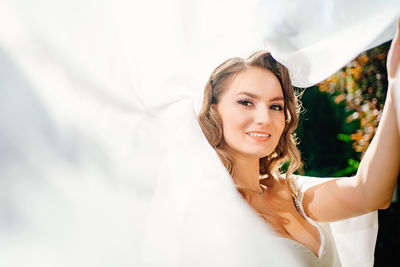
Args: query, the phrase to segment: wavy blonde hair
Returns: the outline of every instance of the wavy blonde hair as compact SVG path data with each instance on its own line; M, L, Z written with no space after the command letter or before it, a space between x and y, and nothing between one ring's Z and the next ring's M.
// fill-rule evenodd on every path
M263 51L257 51L246 59L238 58L232 58L227 60L217 67L212 73L205 87L202 108L198 116L198 121L205 136L210 144L215 150L230 174L232 175L234 168L234 164L231 156L227 151L223 150L224 141L223 134L222 122L217 110L218 99L229 84L229 81L239 73L252 67L258 67L266 69L272 72L278 79L281 85L284 97L284 101L285 127L278 143L274 151L269 155L260 159L260 175L266 175L276 177L280 176L280 168L285 162L289 162L289 166L285 176L285 180L292 195L296 196L298 189L291 175L301 166L301 160L300 153L297 148L297 142L293 132L296 128L298 123L298 115L300 111L300 104L292 86L287 68L276 61L269 52ZM246 193L244 189L237 186L240 193L246 198Z

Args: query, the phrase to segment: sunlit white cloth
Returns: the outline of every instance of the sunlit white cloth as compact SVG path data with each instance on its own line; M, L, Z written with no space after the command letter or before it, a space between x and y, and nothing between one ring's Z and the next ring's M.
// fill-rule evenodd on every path
M396 0L388 0L377 2L373 0L361 1L331 0L326 1L314 0L284 0L277 3L273 1L261 1L258 11L261 25L265 25L264 36L265 45L278 61L290 69L292 82L297 87L307 87L317 84L333 74L362 52L392 39L396 28L396 19L400 13L400 2Z
M236 191L229 176L203 137L195 119L201 100L202 89L211 71L227 57L246 56L256 49L270 49L277 59L288 65L297 85L303 85L326 77L368 46L388 40L391 36L381 37L395 19L395 11L399 8L396 2L353 1L360 5L350 6L344 1L328 2L339 12L350 8L354 25L371 20L378 26L372 31L365 31L366 39L349 38L359 31L344 22L349 16L315 16L315 3L323 9L325 1L312 1L302 6L299 14L287 6L289 2L263 1L188 1L68 0L0 0L0 266L135 266L146 265L167 266L187 265L220 266L302 266L286 247L271 240L271 232L252 210L246 205ZM291 55L292 51L277 43L286 40L287 34L278 30L274 21L263 21L272 15L292 26L301 26L295 39L287 39L292 44L318 44L322 33L337 39L324 50L342 59L322 63L310 45L307 50L314 57L311 66ZM323 26L326 21L348 30L348 35L334 35ZM370 16L375 10L387 15L384 20ZM371 7L371 13L358 12L359 6ZM298 68L310 70L296 75Z

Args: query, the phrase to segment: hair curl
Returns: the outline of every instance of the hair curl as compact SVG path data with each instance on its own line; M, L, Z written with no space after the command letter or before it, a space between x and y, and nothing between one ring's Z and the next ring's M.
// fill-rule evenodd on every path
M211 146L215 149L220 158L230 174L232 175L234 168L233 160L230 154L226 151L222 149L224 143L222 122L217 110L217 105L219 98L229 83L229 81L239 73L251 67L258 67L266 69L272 72L278 79L282 88L284 100L285 127L278 143L273 153L260 159L260 175L266 175L276 177L280 177L280 168L285 162L289 162L289 166L285 176L285 180L292 195L297 195L297 191L296 184L291 175L301 166L301 157L296 145L297 143L294 133L298 123L298 116L301 106L292 86L287 68L282 65L274 59L270 53L265 51L257 51L246 59L236 57L227 60L217 67L212 73L205 87L202 107L198 116L198 120L202 130ZM246 195L243 189L237 186L239 191L244 196Z

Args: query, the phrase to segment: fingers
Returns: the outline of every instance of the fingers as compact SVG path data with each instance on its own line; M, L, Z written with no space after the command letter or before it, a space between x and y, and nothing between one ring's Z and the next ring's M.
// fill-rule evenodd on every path
M400 18L399 16L397 23L398 21L397 26L397 30L395 36L393 40L397 43L399 43L400 41L400 32L399 34L400 30Z
M388 79L392 81L395 77L398 67L399 69L400 55L400 18L398 18L397 23L397 29L395 35L392 40L390 48L388 52L387 63Z

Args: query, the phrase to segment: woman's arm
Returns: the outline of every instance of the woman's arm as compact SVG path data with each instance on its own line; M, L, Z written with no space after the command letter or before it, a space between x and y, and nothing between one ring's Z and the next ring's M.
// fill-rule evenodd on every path
M389 85L387 96L381 120L376 133L360 164L357 174L353 177L347 178L337 179L315 186L306 191L303 200L303 205L307 214L314 219L320 221L333 221L356 216L372 211L389 207L400 170L400 136L393 99L393 92L396 82L395 75L399 65L400 59L400 21L399 19L397 32L390 49L388 56L387 66Z

